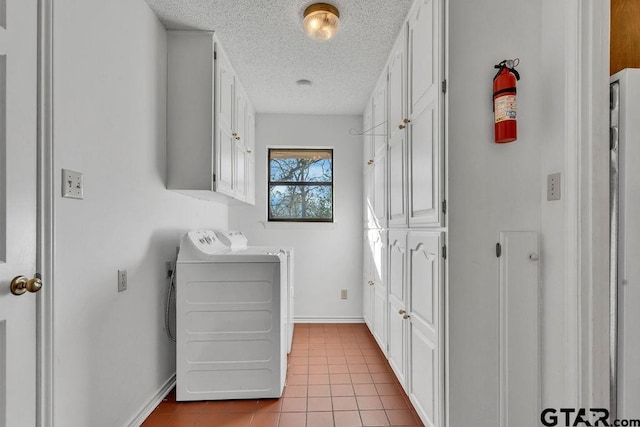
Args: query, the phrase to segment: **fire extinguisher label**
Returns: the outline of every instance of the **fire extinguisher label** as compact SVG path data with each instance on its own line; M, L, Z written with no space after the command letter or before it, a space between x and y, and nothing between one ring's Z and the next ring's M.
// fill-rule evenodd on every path
M495 99L495 123L497 123L508 120L516 120L516 113L517 109L516 102L516 95L505 95Z

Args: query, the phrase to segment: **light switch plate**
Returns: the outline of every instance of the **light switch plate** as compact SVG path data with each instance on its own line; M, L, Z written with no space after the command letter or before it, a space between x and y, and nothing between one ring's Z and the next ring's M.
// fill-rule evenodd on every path
M561 173L560 172L556 173L547 175L547 201L561 200Z
M83 199L83 175L82 173L65 169L62 169L62 197L69 198L79 199Z

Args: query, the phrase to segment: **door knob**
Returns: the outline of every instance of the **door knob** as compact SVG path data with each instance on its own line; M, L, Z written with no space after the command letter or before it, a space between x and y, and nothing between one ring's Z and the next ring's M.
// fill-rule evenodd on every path
M405 314L406 312L405 310L401 309L400 309L398 313L401 315Z
M39 291L42 287L42 283L40 275L36 273L32 279L28 279L24 276L17 276L11 281L10 286L11 293L18 296L28 292L34 293Z

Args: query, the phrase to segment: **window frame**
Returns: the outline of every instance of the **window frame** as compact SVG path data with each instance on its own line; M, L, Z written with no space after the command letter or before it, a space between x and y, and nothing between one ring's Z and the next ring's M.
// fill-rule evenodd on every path
M267 189L266 193L267 209L267 222L278 223L334 223L335 216L334 171L334 149L331 147L267 147ZM295 186L305 186L312 187L323 186L331 188L331 218L304 218L300 217L292 218L274 218L271 214L271 187L276 185ZM271 151L286 152L307 151L311 152L316 151L331 152L331 182L279 181L271 181Z

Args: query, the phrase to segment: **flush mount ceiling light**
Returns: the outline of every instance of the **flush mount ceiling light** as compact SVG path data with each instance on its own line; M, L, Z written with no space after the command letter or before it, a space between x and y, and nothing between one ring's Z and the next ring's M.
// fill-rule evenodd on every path
M335 6L325 3L316 3L307 7L304 12L304 19L303 24L306 34L311 38L318 41L326 41L332 38L337 33L339 22L339 11Z

